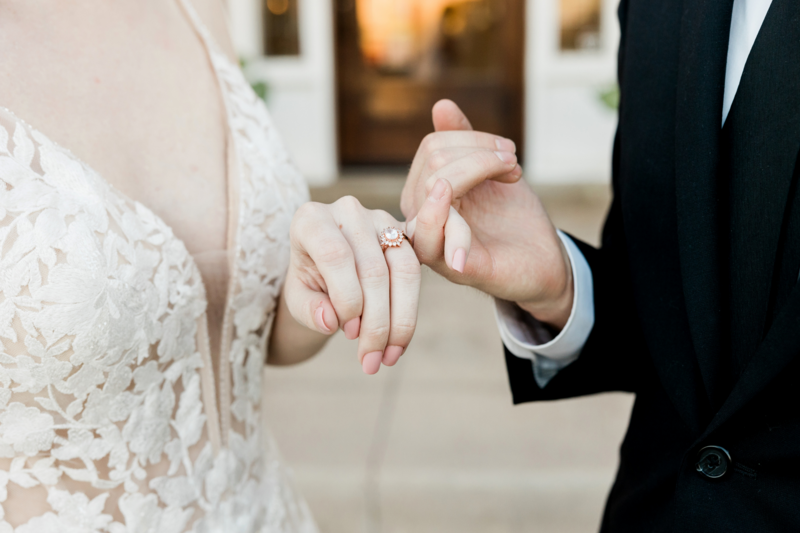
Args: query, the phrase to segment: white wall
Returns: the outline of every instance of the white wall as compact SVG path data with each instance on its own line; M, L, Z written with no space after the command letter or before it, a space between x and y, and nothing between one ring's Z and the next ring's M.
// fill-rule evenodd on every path
M557 0L528 0L527 8L526 55L526 174L530 180L539 183L606 183L610 180L613 137L617 120L616 113L601 102L600 93L614 86L616 76L616 55L619 33L616 17L616 2L605 0L601 20L602 45L600 51L563 53L559 51L559 13Z
M263 57L263 29L261 7L264 3L257 0L228 0L234 44L240 55L247 60L246 74L252 80L264 80L269 86L267 105L294 161L313 187L335 182L338 175L335 92L335 85L332 0L299 0L300 38L301 55L297 57Z

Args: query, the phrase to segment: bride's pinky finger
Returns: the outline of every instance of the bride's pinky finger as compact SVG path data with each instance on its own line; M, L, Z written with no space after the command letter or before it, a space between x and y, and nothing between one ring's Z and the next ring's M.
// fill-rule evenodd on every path
M288 294L292 294L293 298L286 302L290 312L295 319L311 330L315 330L324 335L331 335L337 331L340 325L336 312L329 298L325 293L313 290L296 277L290 275L286 280L284 292Z
M444 244L444 256L445 262L450 269L460 274L464 273L471 246L471 230L468 224L458 212L455 208L451 206L444 230L445 241Z

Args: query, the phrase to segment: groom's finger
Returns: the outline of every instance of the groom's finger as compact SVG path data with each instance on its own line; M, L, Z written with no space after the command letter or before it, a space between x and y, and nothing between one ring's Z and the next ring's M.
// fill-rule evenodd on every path
M415 178L409 177L401 202L401 209L408 220L415 217L421 205L424 201L432 185L426 187L426 183L431 183L442 176L449 177L444 168L460 159L470 157L478 151L483 151L493 155L494 150L485 150L474 148L458 147L460 148L450 148L436 151L429 157L419 176ZM512 171L504 174L488 176L488 179L502 183L514 183L518 181L521 173ZM472 173L477 172L474 168L475 159L474 158L455 170L456 174L462 170ZM418 181L412 196L413 178ZM513 158L513 154L508 152L501 152L509 157ZM436 174L440 171L446 172L443 174ZM460 181L460 176L454 176ZM431 179L435 174L436 178Z
M415 205L416 196L419 192L419 188L430 174L431 169L435 170L448 163L453 151L458 150L465 152L479 150L516 152L516 144L512 141L492 134L472 131L444 131L430 134L423 139L413 161L401 198L401 209L406 217L410 219L414 216L420 205Z
M476 186L485 181L500 178L506 183L518 181L522 174L522 170L517 163L517 158L513 153L487 150L479 150L471 153L441 168L426 180L426 191L429 195L439 179L447 179L453 190L453 199L459 199Z
M415 217L420 206L418 202L419 198L418 194L422 178L422 172L430 155L440 150L457 147L465 147L490 150L506 151L516 154L516 146L513 141L493 134L472 131L472 126L466 116L454 102L445 99L436 103L432 110L432 118L436 133L430 134L423 140L415 156L405 185L401 197L401 210L407 219Z
M421 263L434 268L440 263L444 253L445 235L445 226L449 215L452 196L452 189L448 181L440 178L436 183L420 210L417 216L409 225L407 229L411 234L415 251Z
M516 156L513 152L503 151L492 149L484 149L468 147L455 147L436 151L429 157L422 172L420 177L423 182L420 187L427 187L428 183L432 183L430 180L431 176L458 160L472 156L479 152L486 152L486 155L490 154L501 155L515 161ZM491 177L492 180L505 183L514 183L519 180L519 176L514 175L513 168L510 172ZM427 190L422 190L421 193L427 192Z
M452 100L444 99L437 102L434 106L432 112L433 120L436 131L454 131L459 130L464 131L473 130L472 125L466 116L457 105Z
M516 144L510 140L494 134L474 131L439 131L435 133L428 134L421 143L419 150L423 153L429 154L439 150L450 148L463 147L489 149L493 150L502 149L509 151L516 152Z

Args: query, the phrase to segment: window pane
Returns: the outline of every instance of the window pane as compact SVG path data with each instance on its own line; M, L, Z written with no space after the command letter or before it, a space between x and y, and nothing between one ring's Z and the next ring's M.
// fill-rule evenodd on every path
M265 16L265 55L270 56L290 56L299 55L300 51L299 40L298 7L298 0L266 0L264 12Z
M598 49L600 45L600 28L601 0L560 0L561 20L560 50L573 50Z

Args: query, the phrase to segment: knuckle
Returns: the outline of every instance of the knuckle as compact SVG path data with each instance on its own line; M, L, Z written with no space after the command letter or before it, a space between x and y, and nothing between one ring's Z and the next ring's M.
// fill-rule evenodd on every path
M477 166L482 173L489 173L497 167L500 160L491 152L483 151L479 151L474 153L474 159Z
M360 291L355 289L351 290L341 291L341 294L331 294L332 301L338 314L343 315L339 318L353 318L361 315L363 307L363 299Z
M389 269L384 259L380 258L372 258L361 261L358 267L359 276L362 280L382 282L387 280L389 275Z
M367 328L362 329L362 336L368 341L381 342L381 343L388 339L391 329L388 324L381 324L365 327Z
M312 219L316 219L324 208L324 205L314 202L307 202L300 206L295 213L292 223L292 231L302 231Z
M347 195L342 197L335 202L337 206L341 207L346 210L361 209L362 205L357 198L351 195Z
M410 339L414 334L417 322L415 318L398 318L393 321L391 328L391 335L393 338Z
M436 133L428 133L423 139L420 146L422 150L426 152L430 152L436 150L437 138Z
M300 207L295 214L291 222L289 230L289 235L292 246L298 246L308 251L315 246L316 236L320 225L324 225L328 220L325 213L329 206L313 202L308 202Z
M430 193L435 185L439 178L440 177L435 174L432 175L426 179L425 184L425 196L427 197Z
M415 280L421 277L421 266L415 255L413 258L403 258L392 263L391 268L391 274L393 278L395 277L407 280Z
M304 218L315 217L322 213L325 210L327 206L318 202L307 202L299 208L297 212L297 216Z
M370 224L370 228L376 225L382 228L392 227L397 228L401 228L402 224L397 221L391 214L383 210L378 209L371 211L372 220Z
M320 244L316 254L320 263L333 266L340 266L348 263L352 263L353 259L353 252L348 247L341 243L331 242L325 242Z
M482 132L476 131L471 131L471 140L474 145L479 147L484 146L491 147L492 150L496 149L496 145L493 139L498 138L494 135Z
M444 151L440 150L434 150L428 158L427 163L428 168L434 172L438 171L444 167L449 163L449 159L447 155Z

